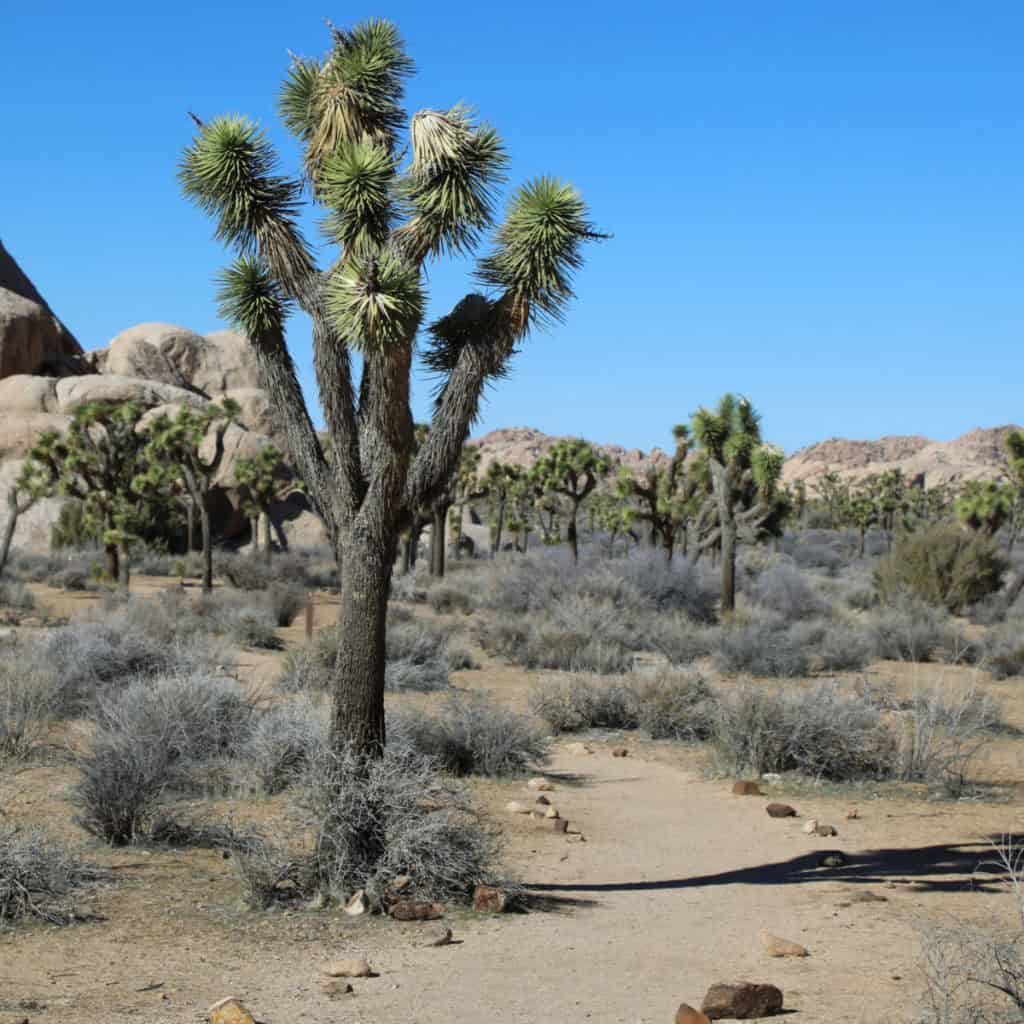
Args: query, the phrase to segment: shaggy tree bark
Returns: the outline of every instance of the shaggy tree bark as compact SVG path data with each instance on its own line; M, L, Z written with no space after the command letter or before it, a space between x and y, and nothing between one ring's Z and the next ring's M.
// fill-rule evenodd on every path
M16 483L8 492L6 500L7 514L3 535L0 539L0 576L4 571L8 561L19 517L28 511L38 501L37 496L31 493L22 491Z

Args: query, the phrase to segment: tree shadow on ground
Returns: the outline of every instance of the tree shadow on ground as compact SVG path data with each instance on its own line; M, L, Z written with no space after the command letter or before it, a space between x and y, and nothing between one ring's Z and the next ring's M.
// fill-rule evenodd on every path
M915 881L918 891L934 892L975 891L996 893L1007 876L1005 870L994 862L993 843L1009 842L1019 848L1024 842L1024 834L993 835L973 843L943 844L909 848L890 848L843 854L846 863L834 867L822 866L821 859L828 851L818 850L786 860L752 867L675 879L634 882L627 881L598 883L550 884L526 884L532 892L584 893L664 891L731 885L785 885L816 882L883 883L893 879Z

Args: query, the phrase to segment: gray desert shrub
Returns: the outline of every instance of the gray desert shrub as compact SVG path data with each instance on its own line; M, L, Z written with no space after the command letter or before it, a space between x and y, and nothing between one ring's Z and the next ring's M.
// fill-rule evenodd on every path
M718 646L719 627L696 621L682 613L666 614L652 616L644 623L640 639L645 648L662 655L674 666L688 665L697 660L711 655Z
M1012 922L1008 928L1002 923L983 924L955 918L921 921L918 926L921 953L920 967L925 983L923 1024L1010 1024L1021 1021L1024 1010L1024 852L1010 836L995 844L991 855L979 867L987 869L987 882L994 885L993 873L999 877L1012 904Z
M36 607L36 602L33 594L22 582L6 580L0 580L0 608L7 608L22 612L33 611Z
M810 672L810 656L807 633L787 624L785 620L772 616L758 616L734 621L721 628L715 659L720 670L727 673L747 673L753 675L771 677L804 677Z
M883 603L896 603L908 594L927 604L956 613L989 597L1000 589L1007 566L1004 556L990 538L961 528L953 523L940 523L919 532L900 536L891 554L881 560L875 570L875 584Z
M937 684L927 689L920 689L898 714L900 743L898 775L905 780L925 782L941 788L951 795L959 795L967 784L970 763L990 741L992 732L1002 722L999 704L975 687L957 688Z
M751 588L750 595L753 601L768 611L790 622L804 620L826 614L829 608L799 570L788 564L777 564L766 569L758 578Z
M476 885L493 881L499 849L498 837L477 812L469 791L450 777L441 776L433 760L407 747L388 747L380 759L362 760L351 754L328 750L307 770L303 786L295 791L305 828L314 835L311 872L318 890L336 899L345 899L362 888L375 908L386 907L390 885L398 876L407 875L412 881L403 894L407 898L467 903Z
M858 671L867 667L875 657L875 641L870 631L857 624L838 620L829 623L825 626L815 648L816 652L820 657L823 669L828 672Z
M629 585L658 612L682 612L695 622L712 623L716 621L719 592L717 578L704 572L704 568L681 557L669 563L661 554L636 552L628 558L602 564L603 570L616 576Z
M655 739L690 741L707 740L713 733L717 710L717 696L704 678L697 673L665 670L639 677L629 686L638 727Z
M327 744L329 731L327 717L322 707L307 698L300 697L269 709L257 717L238 759L239 772L243 774L243 780L254 780L259 791L267 795L274 795L283 791L303 775L311 762L320 757Z
M430 591L428 597L428 604L437 614L449 614L460 613L469 616L475 609L475 602L473 596L466 591L450 585L436 585Z
M304 609L307 603L307 592L301 587L295 584L277 582L272 584L267 590L267 598L270 609L277 627L284 628L291 626Z
M920 601L905 599L896 605L879 610L874 616L870 627L875 641L877 656L884 659L919 663L938 660L959 648L966 649L966 644L960 641L956 628L945 611Z
M498 777L521 774L531 767L542 764L546 758L547 743L545 737L527 717L500 706L484 695L468 694L451 697L439 713L434 715L411 711L395 713L388 719L389 742L399 747L406 744L421 754L431 757L445 772L458 776L478 775Z
M712 742L721 765L733 773L795 772L805 776L840 781L889 778L894 774L898 761L896 738L884 724L880 708L864 696L845 696L832 683L794 692L778 692L748 686L720 698Z
M830 575L837 575L849 559L844 554L844 538L838 531L809 529L799 533L787 534L783 542L783 549L792 557L794 562L799 568L821 570Z
M6 761L20 761L28 759L44 740L54 719L56 702L53 677L19 661L19 653L25 644L16 644L3 653L10 659L0 663L0 764Z
M52 924L67 924L76 919L74 898L84 890L109 879L108 873L99 868L84 863L61 843L37 829L24 829L0 824L0 928L33 919Z
M546 678L532 689L529 698L529 705L532 712L546 722L555 733L572 732L597 728L612 729L635 729L639 724L633 694L628 683L617 679L610 680L585 675Z
M988 630L980 645L980 663L994 678L1001 679L1024 676L1024 617L1017 617Z
M257 558L247 553L222 554L217 563L217 570L236 589L248 591L261 591L267 589L278 576L277 567L272 564L268 566L261 558Z
M165 795L193 791L202 770L215 760L227 760L238 753L252 729L254 708L243 690L235 681L198 674L138 680L123 689L100 696L94 709L95 729L87 749L75 759L80 775L71 797L80 814L77 820L84 829L113 845L126 845L145 837Z

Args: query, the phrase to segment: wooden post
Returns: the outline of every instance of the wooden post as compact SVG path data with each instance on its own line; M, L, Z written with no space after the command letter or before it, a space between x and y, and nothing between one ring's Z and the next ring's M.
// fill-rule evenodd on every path
M311 640L313 636L314 618L314 609L312 593L307 594L307 601L305 611L305 633L307 640Z

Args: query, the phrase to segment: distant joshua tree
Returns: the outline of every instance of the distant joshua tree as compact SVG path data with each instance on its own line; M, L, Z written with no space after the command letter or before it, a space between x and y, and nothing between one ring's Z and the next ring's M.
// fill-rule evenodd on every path
M700 408L693 416L692 431L706 460L713 505L718 520L712 531L701 543L705 546L716 543L720 546L722 579L721 607L724 614L735 610L735 577L736 551L740 528L757 533L779 512L779 496L777 487L784 459L783 450L762 442L759 416L748 400L726 393L714 409Z
M567 439L557 442L534 466L530 473L544 491L560 496L565 499L568 510L567 519L567 538L575 563L579 558L578 525L579 509L594 491L598 484L611 471L611 461L586 441L579 439Z
M386 606L398 539L418 509L428 508L453 476L485 386L506 374L513 353L537 325L561 320L572 297L572 274L583 265L583 244L597 237L579 193L569 184L547 177L535 179L514 193L488 253L476 265L479 288L427 328L426 366L439 377L429 438L415 454L410 389L413 350L425 316L427 262L442 255L471 255L489 230L508 158L495 129L475 122L468 107L420 111L408 123L401 105L405 81L414 68L395 27L385 20L368 20L349 30L333 29L333 46L323 59L294 58L278 103L284 122L305 150L302 178L283 176L269 139L251 120L230 115L202 123L184 155L179 176L186 195L215 220L217 238L239 251L238 260L223 274L220 298L223 315L244 329L253 346L287 450L326 529L342 573L339 652L333 682L333 744L378 757L385 744L384 693ZM285 322L293 305L311 316L314 370L333 456L329 463L305 404L285 337ZM325 212L324 229L339 253L321 270L298 225L299 203L305 192ZM353 383L352 352L362 357L362 381Z

